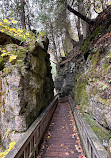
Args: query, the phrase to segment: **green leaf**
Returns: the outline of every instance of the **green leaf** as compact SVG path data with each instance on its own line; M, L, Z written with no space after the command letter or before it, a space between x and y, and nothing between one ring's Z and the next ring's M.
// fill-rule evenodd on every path
M102 88L102 90L104 90L109 86L106 85L105 84Z

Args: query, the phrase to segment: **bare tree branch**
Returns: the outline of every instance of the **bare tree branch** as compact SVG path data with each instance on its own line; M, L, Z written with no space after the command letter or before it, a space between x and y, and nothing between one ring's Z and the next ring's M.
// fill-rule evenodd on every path
M94 25L95 21L94 23L94 20L92 20L85 16L80 13L72 8L68 5L66 6L69 11L73 13L80 18L86 22L90 25Z

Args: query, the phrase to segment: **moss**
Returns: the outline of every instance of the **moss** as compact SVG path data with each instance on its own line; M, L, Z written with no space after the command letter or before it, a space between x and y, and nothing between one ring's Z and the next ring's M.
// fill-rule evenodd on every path
M0 70L3 70L4 66L4 61L3 57L0 56Z
M111 135L111 131L108 130L102 127L97 121L93 119L91 115L85 113L84 116L86 120L93 130L100 140L102 143L103 140L107 140L108 141L110 139Z
M31 53L35 48L35 41L31 41L28 46L28 49Z
M38 58L44 61L46 56L46 52L44 50L40 49L39 48L38 55L37 53Z
M6 68L3 69L4 75L8 75L12 72L12 68L8 68L10 67Z
M88 100L89 102L88 97L88 95L86 89L86 85L88 84L88 80L84 77L81 75L77 80L75 87L75 101L76 103L81 105L82 107L84 104L84 107L88 105Z
M87 49L87 47L90 41L90 38L86 39L88 40L85 40L84 44L81 48L81 49L84 53L84 55Z
M25 70L24 63L25 62L21 60L17 60L15 66L16 67L20 67L21 68L21 72L24 72Z
M2 91L1 95L5 95L6 93L6 91Z
M0 71L3 70L5 63L9 58L8 56L3 56L5 57L0 56Z
M111 102L111 99L104 99L98 96L98 101L101 102L101 103L107 105L105 106L109 106Z
M13 66L14 68L14 66L17 67L15 66L19 67L18 66L22 69L23 66L24 68L24 63L26 56L26 52L27 54L28 50L21 46L19 46L16 44L8 44L4 46L3 45L2 50L5 50L7 54L8 57L4 57L0 56L0 70L3 70L4 74L3 72L3 75L7 75L11 73L12 69L13 68L7 67L9 68L4 68L5 63L9 60L9 57L13 55L17 56L16 59L15 59L10 62Z
M96 28L91 34L85 41L83 47L82 45L81 49L84 53L85 54L87 50L88 44L89 46L90 41L92 41L92 39L96 38L98 34L102 31L102 26L98 26L100 27L96 27Z
M98 62L100 58L99 59L100 51L102 50L98 49L94 55L93 54L91 61L91 65L92 63L94 68Z
M105 57L110 58L111 58L111 50L109 50L107 56Z
M10 111L14 112L13 111L13 109L10 105L9 107Z
M107 58L105 58L104 62L104 66L103 64L102 69L104 69L104 72L107 73L108 68L109 64L108 63Z
M95 88L91 89L91 93L92 95L96 95L98 92L97 87L93 87Z
M25 60L27 50L23 48L16 45L15 46L15 47L11 53L14 55L17 55L17 60L21 60L24 61L24 58ZM14 45L12 43L12 49Z
M101 72L97 74L96 73L96 68L99 60L100 60L101 52L100 54L101 50L102 49L98 49L95 53L95 54L92 55L91 61L89 69L87 73L88 76L92 79L96 77L96 78L99 78L101 74ZM95 77L95 73L96 75Z
M5 103L5 99L3 97L3 103L2 101L4 107Z

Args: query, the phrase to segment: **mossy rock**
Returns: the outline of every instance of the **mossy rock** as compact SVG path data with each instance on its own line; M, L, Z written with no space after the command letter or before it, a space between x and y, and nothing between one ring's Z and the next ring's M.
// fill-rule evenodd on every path
M77 80L76 84L75 85L75 90L74 88L75 92L75 98L74 96L75 100L76 103L81 105L82 106L88 106L89 102L89 100L87 92L86 87L88 83L87 77L86 79L85 77L81 75Z
M111 103L111 99L104 99L99 96L97 97L98 101L107 106L109 106Z
M91 41L97 37L99 33L100 34L102 32L103 28L102 26L99 26L95 28L95 29L89 36L85 41L83 47L82 45L81 49L84 53L84 55L87 51L87 49Z
M42 77L44 77L46 73L47 70L45 62L41 60L37 57L31 56L31 69L34 73L38 74Z
M8 67L9 68L4 68L3 71L3 75L7 76L8 75L12 72L12 68Z
M93 130L100 140L102 143L103 140L107 140L108 141L110 139L111 135L111 131L108 130L101 126L97 121L93 119L93 117L89 114L84 113L84 117Z
M44 61L45 61L46 53L44 50L40 49L38 52L38 54L37 54L39 59L40 59Z
M5 64L5 60L3 59L4 58L0 56L0 71L3 70Z
M37 57L42 60L45 60L46 55L46 51L42 48L41 48L39 44L36 44L35 48L32 50L31 54L36 57Z

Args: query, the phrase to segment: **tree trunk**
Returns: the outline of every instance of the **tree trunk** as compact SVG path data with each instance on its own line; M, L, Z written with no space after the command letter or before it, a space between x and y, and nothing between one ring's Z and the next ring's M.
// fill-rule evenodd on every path
M78 37L80 41L82 36L81 32L80 19L78 16L77 19L75 18L76 25L78 33Z
M21 0L21 20L22 28L24 29L25 28L26 29L25 16L25 11L24 7L26 3L25 2L24 0Z
M65 21L65 25L64 26L66 39L68 41L69 38L69 43L67 42L66 46L67 44L67 49L69 45L72 45L72 48L76 43L77 42L73 40L70 33L71 27L70 21L67 13L67 9L64 9L63 16L64 14ZM67 50L67 55L68 53L68 48Z
M50 20L50 28L52 40L54 52L54 56L58 64L57 50L55 41L54 36L53 30L53 26Z
M101 0L102 8L103 11L105 8L105 4L106 4L105 0Z
M30 31L31 29L31 25L30 14L31 14L30 11L29 7L30 9L29 4L29 3L28 1L26 5L27 11L27 24Z
M82 28L83 34L83 39L85 39L86 38L88 33L89 33L89 24L85 22L85 21L81 19ZM78 3L78 10L82 15L86 16L86 13L83 0L79 0Z

